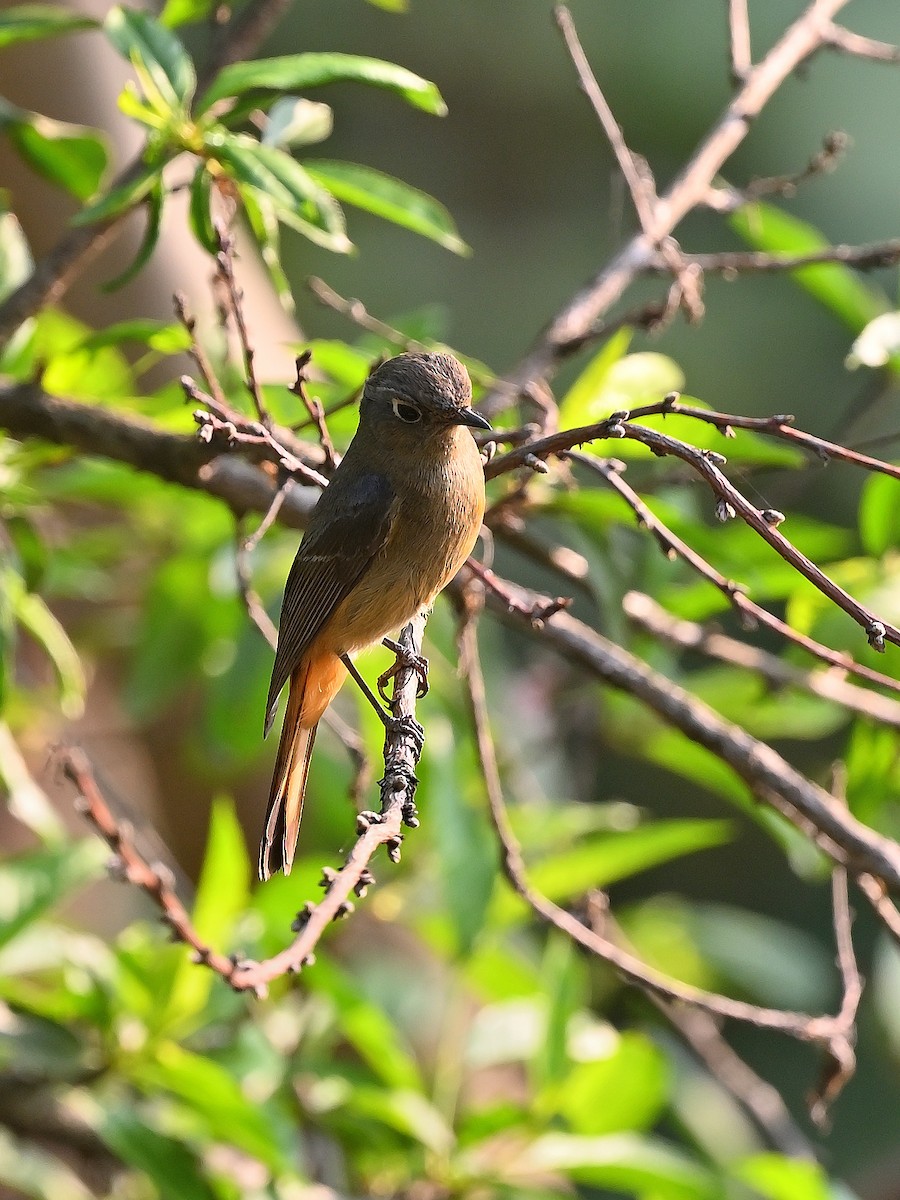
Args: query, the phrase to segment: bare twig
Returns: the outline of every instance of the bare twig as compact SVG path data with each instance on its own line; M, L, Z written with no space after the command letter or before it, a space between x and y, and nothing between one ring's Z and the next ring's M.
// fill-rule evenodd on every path
M555 18L576 71L580 87L587 97L606 135L630 192L642 230L652 240L656 241L654 209L656 200L655 184L648 165L630 150L625 141L623 133L592 71L577 34L568 8L559 3L554 10Z
M631 621L653 635L679 647L698 651L716 659L758 673L774 686L800 688L852 711L895 728L900 728L900 702L846 682L839 671L833 669L812 671L799 668L773 654L687 620L677 618L667 612L649 596L636 592L629 592L623 599L623 609Z
M176 316L188 333L191 341L190 354L196 364L206 388L221 409L228 408L227 397L203 345L196 336L196 321L187 308L187 299L184 293L176 292L173 298Z
M795 1121L777 1089L757 1074L725 1040L716 1017L700 1008L681 1005L650 993L648 998L677 1032L710 1074L748 1115L762 1135L773 1148L789 1156L815 1161L815 1150ZM630 952L634 952L621 927L609 911L608 901L603 893L594 892L587 897L587 911L591 927L598 934L608 933L611 939Z
M590 338L600 319L620 299L626 289L656 255L658 240L672 233L688 213L704 203L716 175L745 138L755 119L787 77L820 49L825 42L828 22L844 7L848 0L812 0L751 72L681 172L658 199L654 209L654 238L648 237L643 229L558 311L527 354L507 379L517 388L532 379L549 378L561 361ZM497 408L498 403L492 395L483 406L488 415Z
M664 554L671 559L676 554L723 593L740 615L744 625L748 628L761 624L838 670L854 675L875 685L900 693L900 681L858 663L849 655L839 652L798 632L749 598L738 584L724 576L671 530L659 519L622 477L624 464L617 460L606 460L571 452L568 456L602 475L633 510L640 525L652 532Z
M289 390L300 398L317 430L321 447L324 454L327 471L329 476L337 466L338 460L333 443L328 430L323 407L320 401L309 396L305 385L307 381L306 369L311 359L311 351L307 350L295 359L296 380Z
M852 1024L847 1028L847 1015L855 1010L849 975L844 977L845 994L838 1017L812 1015L757 1006L687 985L663 975L597 932L537 891L528 879L527 870L506 811L493 740L490 733L484 685L473 620L465 620L460 632L461 664L492 821L501 846L503 871L512 887L540 917L612 967L626 981L648 994L669 1002L684 1003L717 1017L736 1019L759 1028L772 1029L820 1047L831 1061L852 1062ZM829 1091L828 1102L838 1093Z
M313 276L307 280L307 286L319 302L349 318L357 326L371 332L404 350L425 350L425 345L408 337L400 331L381 320L370 315L362 301L354 298L344 298L319 277Z
M896 265L900 260L900 239L891 239L883 242L858 245L839 244L800 254L782 254L752 251L697 253L681 253L685 264L695 265L705 273L713 273L733 277L748 273L774 273L790 271L825 263L835 263L854 267L860 270L870 270ZM667 273L672 269L662 252L656 252L643 269L648 272Z
M736 86L744 83L752 68L751 40L747 0L728 0L729 42L731 79Z
M377 849L384 844L392 861L399 860L404 825L416 825L414 770L422 743L400 724L386 732L385 744L385 774L381 784L381 813L360 813L358 820L359 836L341 869L323 871L324 898L317 904L307 904L294 923L298 935L290 946L271 958L257 962L226 956L207 945L199 936L177 894L169 871L160 864L149 864L134 846L129 829L114 817L98 788L86 756L76 748L64 752L61 762L66 776L77 787L83 812L117 855L117 871L126 881L145 890L158 905L175 938L193 947L195 960L213 970L237 991L249 991L264 998L269 981L297 971L312 961L315 946L329 925L352 911L351 896L361 896L374 881L368 867ZM414 717L416 691L420 680L414 668L401 665L395 678L393 709L398 717ZM422 615L405 628L400 641L412 655L420 653L425 620Z
M255 351L250 341L244 314L243 293L237 282L234 270L234 238L223 225L217 225L216 230L219 248L216 258L217 270L228 298L230 314L234 320L240 342L247 388L252 400L258 421L268 430L272 423L264 402L259 382L255 370Z
M882 41L857 34L834 22L829 22L823 31L824 44L831 48L856 56L878 61L895 63L900 62L900 47Z
M727 763L758 797L769 804L773 795L784 800L783 814L807 834L811 824L828 842L822 844L836 861L848 867L856 877L861 871L877 877L893 892L900 893L900 845L858 821L824 789L801 774L771 747L760 741L669 680L568 613L560 612L549 618L540 630L534 630L527 618L488 591L485 605L505 621L527 630L568 659L618 689L632 695L674 727Z

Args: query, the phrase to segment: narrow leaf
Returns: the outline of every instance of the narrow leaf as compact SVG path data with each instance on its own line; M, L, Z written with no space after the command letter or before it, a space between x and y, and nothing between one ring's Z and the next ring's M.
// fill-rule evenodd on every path
M164 198L164 193L161 177L157 178L145 199L147 216L144 234L139 248L132 263L112 280L105 283L102 290L110 293L120 288L137 276L152 256L160 235Z
M265 90L285 93L330 83L351 81L365 83L392 91L414 106L435 115L446 115L446 106L435 85L400 66L382 60L337 53L307 53L232 64L223 69L199 102L198 111L201 115L219 100L237 96L253 90Z
M103 26L109 39L122 56L133 63L140 63L150 76L156 87L172 109L183 109L188 106L196 88L196 76L192 62L180 40L168 29L145 13L116 6L107 15Z
M799 268L791 272L791 277L857 334L873 319L890 307L886 296L877 288L861 280L849 267L835 263L824 263ZM730 218L730 225L748 244L771 253L798 255L827 249L831 244L818 229L771 205L759 203L745 206Z
M81 201L85 201L97 191L108 161L106 145L100 134L85 127L52 120L39 114L27 114L26 118L8 124L7 131L13 143L30 166L45 178L67 190Z
M198 21L208 17L214 6L214 0L166 0L159 18L161 24L169 28L174 28L180 25Z
M444 206L427 194L375 169L357 164L334 161L315 160L306 164L308 174L339 200L372 213L432 240L458 254L470 254L468 246L459 236L451 216Z
M0 49L19 43L53 37L79 30L96 27L98 23L86 16L75 13L64 7L48 4L28 4L9 8L0 13Z
M72 218L72 223L78 227L96 222L110 220L133 208L144 199L159 182L164 164L157 162L141 164L125 181L100 197L93 203L84 208Z
M190 190L189 221L191 231L198 242L207 252L213 255L218 252L219 244L211 213L212 190L212 178L205 163L201 163L193 177Z

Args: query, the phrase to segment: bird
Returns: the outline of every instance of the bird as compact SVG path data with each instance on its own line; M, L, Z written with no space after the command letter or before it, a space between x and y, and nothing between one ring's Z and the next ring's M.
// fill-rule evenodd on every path
M472 430L491 430L488 420L471 408L471 383L465 367L450 353L409 353L386 360L370 374L363 388L357 432L314 509L285 584L274 664L267 698L264 732L267 736L274 721L281 691L290 684L259 851L258 874L263 881L279 870L289 873L294 859L317 723L345 680L352 655L381 640L430 606L472 552L481 528L485 504L484 468Z

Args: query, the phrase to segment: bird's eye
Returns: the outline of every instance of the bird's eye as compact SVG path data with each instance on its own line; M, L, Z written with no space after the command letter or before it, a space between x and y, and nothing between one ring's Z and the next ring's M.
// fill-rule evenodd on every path
M395 398L391 402L395 415L404 422L412 424L418 422L421 418L421 411L415 406Z

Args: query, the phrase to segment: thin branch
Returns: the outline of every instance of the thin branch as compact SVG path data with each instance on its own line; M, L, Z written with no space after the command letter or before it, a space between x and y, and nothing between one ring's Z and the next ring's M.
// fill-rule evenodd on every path
M626 246L559 310L521 362L507 378L517 389L532 379L549 378L561 361L590 337L600 318L620 299L626 289L656 255L658 240L672 233L687 214L703 204L716 175L745 138L757 117L788 76L825 44L827 25L849 0L812 0L745 80L704 140L655 206L654 240L641 229ZM492 396L482 405L488 415L496 411L499 401Z
M577 34L570 12L565 5L559 4L554 8L554 16L577 74L580 87L587 97L606 135L631 195L642 230L650 238L656 241L655 218L656 189L647 163L633 153L626 144L623 133L593 73Z
M814 671L801 669L773 654L692 622L675 617L660 606L649 596L636 592L628 592L622 600L623 611L632 622L654 636L679 647L697 651L716 659L758 673L772 686L799 688L890 727L900 728L900 702L846 682L836 670Z
M15 438L37 437L49 442L121 462L177 485L204 491L224 501L238 515L269 510L278 489L269 474L234 454L224 455L219 447L191 436L170 433L136 417L117 414L111 410L50 396L37 383L26 383L0 388L0 426ZM279 520L288 527L304 529L319 492L309 488L295 487L284 500Z
M483 676L478 653L474 622L466 619L460 632L461 672L465 681L479 758L488 799L490 816L501 847L504 874L512 887L543 920L604 961L629 983L648 994L672 1002L688 1004L714 1016L739 1020L755 1027L775 1030L822 1048L830 1060L847 1062L847 1051L853 1056L845 1021L850 1004L846 995L838 1016L818 1016L757 1006L685 984L663 975L607 938L602 936L536 890L529 881L525 864L506 811L495 750L490 732Z
M295 359L296 380L289 390L302 401L318 433L320 443L325 459L325 463L329 476L339 463L333 442L328 431L324 410L320 401L309 396L305 387L307 380L306 370L311 358L311 351L306 350Z
M878 61L894 63L900 62L900 48L892 44L857 34L834 22L829 22L823 31L824 44L830 48L852 55Z
M858 876L855 881L858 886L894 941L900 946L900 911L895 904L887 894L883 883L871 876L863 874Z
M385 734L385 774L381 784L381 813L359 813L357 839L341 869L323 871L324 898L317 904L308 903L295 920L296 939L285 950L266 960L256 962L222 954L201 940L175 890L171 873L161 864L149 864L135 847L128 828L114 817L96 783L87 757L76 748L63 752L61 763L65 776L78 788L80 808L117 855L117 873L128 882L144 890L158 906L174 937L192 947L195 961L210 968L237 991L249 991L262 999L271 980L296 972L313 961L313 951L328 926L353 910L351 896L360 897L374 881L368 867L377 849L383 845L394 863L399 860L404 825L418 824L414 800L417 781L414 772L422 743L399 723ZM414 667L401 664L395 678L393 709L396 716L414 718L418 675ZM419 655L425 619L422 615L405 628L400 641L412 655Z
M727 763L758 797L768 804L774 794L786 803L782 813L806 833L810 824L829 840L831 856L855 873L868 873L881 880L892 892L900 892L900 845L858 821L824 789L801 774L771 747L760 741L669 680L568 613L555 613L536 631L527 618L488 591L485 604L505 622L526 630L569 660L614 687L634 696L668 723Z
M715 1080L748 1115L761 1134L774 1149L792 1157L815 1161L816 1154L808 1139L796 1123L778 1090L754 1072L722 1036L718 1019L701 1008L684 1006L651 994L649 998ZM588 897L587 910L591 928L598 934L608 933L610 938L629 952L634 952L620 926L611 915L605 893L593 892Z
M216 230L219 248L216 258L217 272L224 286L228 299L230 312L238 332L247 387L260 424L267 429L271 428L271 419L266 408L255 369L255 350L251 344L244 314L243 293L237 282L234 269L234 240L225 227L217 224Z
M737 86L744 83L752 68L751 40L747 0L728 0L730 70L732 82Z
M879 618L842 588L805 555L784 537L777 527L781 515L771 510L759 510L729 481L719 467L726 461L724 456L696 448L648 427L625 421L620 426L625 437L643 444L656 454L673 455L688 463L710 486L714 492L790 565L863 628L870 646L880 652L884 652L886 640L900 646L900 629Z
M424 345L381 320L370 315L362 301L355 298L344 298L319 277L312 276L307 279L307 286L317 300L325 306L347 317L357 326L382 338L404 350L422 351L426 349Z
M188 312L186 296L181 292L176 292L173 299L176 316L190 337L190 348L189 352L195 363L206 388L221 409L228 408L227 398L214 368L203 345L196 336L196 319Z
M571 452L567 456L603 476L632 509L640 525L652 532L666 558L679 557L722 592L740 615L743 624L749 629L761 624L839 671L855 675L877 686L900 693L900 681L856 662L851 656L837 651L800 633L748 597L737 583L723 575L659 519L622 477L626 465L618 460L606 460Z
M900 262L900 239L891 239L883 242L855 245L839 244L800 254L781 254L752 251L696 253L682 253L684 262L697 267L705 273L713 273L731 277L749 273L774 273L791 271L814 265L834 263L850 266L860 270L870 270L893 266ZM660 251L643 268L646 272L669 273L671 269L669 262Z

